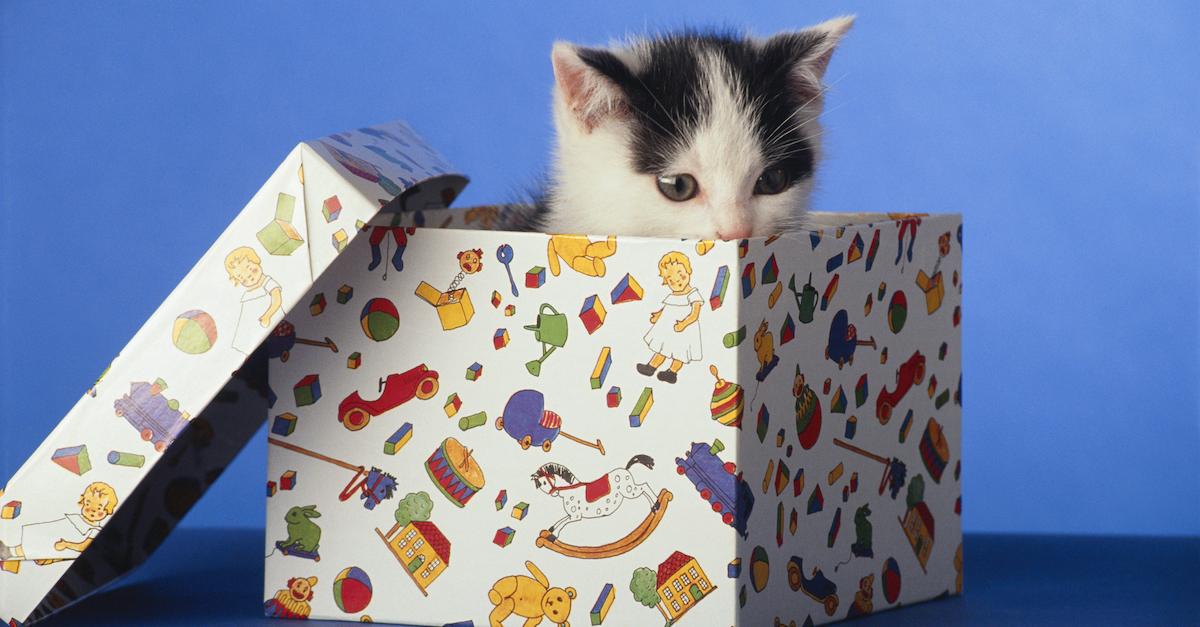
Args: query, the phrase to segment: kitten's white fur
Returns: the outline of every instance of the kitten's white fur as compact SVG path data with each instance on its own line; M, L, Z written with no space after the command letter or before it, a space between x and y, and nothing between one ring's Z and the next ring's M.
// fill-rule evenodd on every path
M732 71L718 54L706 52L701 59L704 87L713 106L710 114L665 173L691 173L700 184L700 194L684 203L667 200L657 189L655 177L631 169L630 128L620 114L622 96L618 88L579 59L574 45L557 41L551 54L556 78L553 105L557 137L545 229L553 233L617 234L698 238L734 239L805 226L813 177L800 181L778 195L753 195L755 182L767 164L755 128L756 110L737 99ZM814 87L817 95L798 110L788 124L800 125L818 158L821 132L817 118L823 106L821 79L835 45L853 23L853 17L841 17L810 27L828 35L805 63L798 64L794 78ZM645 42L634 41L610 50L635 72L647 54Z

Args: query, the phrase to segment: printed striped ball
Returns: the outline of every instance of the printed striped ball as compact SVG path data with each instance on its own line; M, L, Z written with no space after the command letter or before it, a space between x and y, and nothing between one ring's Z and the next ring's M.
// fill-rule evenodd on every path
M365 303L360 316L361 326L365 335L375 341L380 342L390 339L396 332L399 325L398 312L395 306L389 299L379 297L371 299Z
M333 597L338 607L344 612L353 614L361 611L367 607L371 600L373 592L373 588L369 576L360 568L351 566L343 570L338 574L333 583Z
M210 350L217 340L217 329L214 319L207 313L201 310L190 310L181 314L176 318L172 330L172 343L180 350L188 354L201 354Z

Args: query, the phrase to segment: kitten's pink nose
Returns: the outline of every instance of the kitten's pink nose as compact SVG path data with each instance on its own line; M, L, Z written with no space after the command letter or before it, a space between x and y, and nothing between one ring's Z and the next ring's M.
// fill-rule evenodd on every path
M723 240L732 240L748 238L751 234L751 228L748 226L743 226L739 225L739 226L717 231L717 238Z

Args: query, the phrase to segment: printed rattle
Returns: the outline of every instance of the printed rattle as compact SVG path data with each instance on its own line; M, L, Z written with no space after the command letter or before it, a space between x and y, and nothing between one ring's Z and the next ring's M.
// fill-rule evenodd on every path
M506 269L510 283L512 295L515 297L519 296L518 289L512 274L511 269L509 264L513 261L514 252L511 246L506 243L498 247L497 252L497 260L504 265Z

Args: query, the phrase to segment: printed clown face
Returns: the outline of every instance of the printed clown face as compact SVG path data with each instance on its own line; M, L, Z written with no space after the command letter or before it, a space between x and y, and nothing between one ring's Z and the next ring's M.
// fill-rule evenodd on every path
M690 284L690 275L684 265L679 263L674 263L666 266L663 275L664 284L673 292L683 292Z
M806 379L805 375L801 373L797 373L794 379L793 390L793 396L800 396L806 383Z
M950 252L950 232L946 232L938 237L938 245L939 255L943 257L947 256Z
M233 262L229 270L230 276L236 283L248 289L257 287L263 281L263 274L261 265L249 259L243 258Z
M457 257L461 271L468 275L478 273L482 268L482 249L470 249L458 253Z
M312 597L312 588L316 581L315 577L306 578L298 577L290 580L288 589L291 597L297 601L309 601Z

